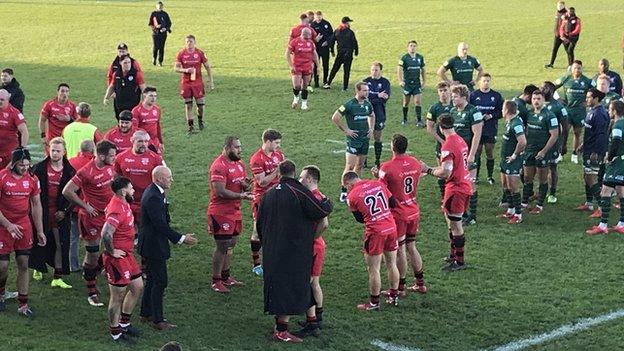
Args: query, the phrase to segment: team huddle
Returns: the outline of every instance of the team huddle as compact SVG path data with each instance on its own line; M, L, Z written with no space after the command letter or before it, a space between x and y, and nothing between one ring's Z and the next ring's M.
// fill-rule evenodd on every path
M417 194L420 178L429 175L437 178L450 247L444 258L446 272L467 269L465 227L477 225L478 181L481 170L481 155L485 151L487 184L495 185L495 148L500 118L504 122L499 162L503 212L497 216L516 226L524 221L523 211L540 216L548 203L557 203L558 167L572 144L570 162L582 163L586 199L576 210L589 212L601 222L586 231L588 235L606 234L611 230L624 235L624 106L617 80L606 59L600 60L599 73L592 80L583 74L583 62L572 60L569 73L559 80L527 85L519 96L507 99L492 88L492 77L477 58L468 55L469 45L460 42L456 54L438 67L437 100L423 112L422 94L426 84L425 56L418 52L418 42L410 40L396 67L396 78L402 94L402 125L410 126L409 107L413 103L414 125L425 130L435 143L436 165L428 165L408 153L408 138L397 132L390 139L391 159L382 161L383 133L387 122L386 107L391 95L391 81L384 77L382 62L371 63L370 76L355 84L355 95L336 109L330 120L346 137L345 165L340 182L340 200L364 227L362 246L368 273L369 299L355 306L362 311L380 310L382 295L387 305L396 306L410 291L426 295L423 261L416 245L421 215ZM8 298L18 298L18 313L30 317L34 314L28 303L29 268L33 268L33 279L40 280L48 265L55 269L51 287L71 289L62 276L81 269L90 306L104 307L97 285L98 276L104 272L110 291L108 310L111 339L130 343L143 332L131 324L132 311L140 301L140 318L159 330L176 328L163 317L162 298L164 287L151 280L161 262L143 253L145 226L166 226L170 219L165 195L173 177L164 160L165 147L156 87L147 85L140 64L128 54L128 46L121 43L107 74L104 105L112 101L118 125L104 134L90 122L91 105L71 102L69 84L59 83L56 96L43 104L38 125L46 158L33 165L28 146L29 134L21 109L10 100L18 96L0 88L0 311L5 311ZM252 273L264 277L262 218L267 202L262 199L295 169L281 149L282 133L270 127L262 133L260 146L246 164L242 159L242 144L237 136L227 136L222 151L209 166L210 200L206 210L207 230L214 239L211 290L224 295L246 284L231 275L234 248L243 232L242 200L251 202L252 231L249 239ZM285 53L293 89L292 109L309 110L310 82L319 87L319 64L323 64L322 86L328 89L340 66L344 67L344 86L347 90L351 63L359 48L347 16L334 32L320 11L301 15L301 22L291 30ZM277 315L273 339L285 342L301 342L303 336L318 335L323 326L323 293L320 282L326 251L323 234L329 226L327 198L320 190L321 168L307 164L294 182L308 190L302 192L320 213L314 221L311 270L307 273L313 300L300 330L292 335L287 329L288 317ZM179 93L184 103L188 137L195 133L194 106L200 131L204 129L205 89L214 89L212 68L205 53L195 46L195 36L187 35L184 48L175 56L174 71L180 74ZM14 253L17 266L17 294L6 291L10 254ZM198 241L190 234L173 234L166 237L171 243L193 245ZM608 228L613 196L619 197L620 222ZM364 178L371 138L375 155L370 168L372 179ZM336 42L339 55L329 75L328 60ZM86 243L83 264L78 261L78 236ZM382 261L387 271L387 289L382 289ZM165 217L145 208L145 203L163 210ZM3 75L12 79L13 71L5 68ZM409 269L415 280L407 283Z

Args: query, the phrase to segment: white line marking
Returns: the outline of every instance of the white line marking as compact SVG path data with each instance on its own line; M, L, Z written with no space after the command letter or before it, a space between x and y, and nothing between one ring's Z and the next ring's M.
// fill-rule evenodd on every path
M519 350L536 345L574 333L585 330L602 323L624 317L624 308L616 311L601 315L596 317L581 319L575 323L564 325L552 331L538 335L533 337L512 342L502 346L493 349L493 351L512 351Z
M370 344L378 347L384 350L389 351L422 351L421 349L404 346L386 342L382 341L378 339L373 339L370 343Z
M36 149L40 148L42 146L39 144L28 144L27 147L29 150Z

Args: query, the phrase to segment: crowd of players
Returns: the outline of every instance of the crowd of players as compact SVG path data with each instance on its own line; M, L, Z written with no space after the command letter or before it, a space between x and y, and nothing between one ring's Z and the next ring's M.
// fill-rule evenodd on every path
M425 128L436 143L437 167L429 166L408 154L408 139L399 133L391 136L392 159L382 163L382 134L386 121L386 106L391 94L391 82L383 76L383 64L373 61L370 76L355 85L355 96L339 107L330 119L346 137L346 156L339 200L347 203L356 220L364 224L363 248L368 272L370 299L356 306L361 310L379 310L381 294L389 305L396 305L408 290L426 294L422 260L416 245L420 216L417 194L419 179L427 174L438 178L450 245L446 271L466 269L464 226L477 224L477 184L482 150L486 152L487 183L494 184L494 150L500 118L504 119L500 160L503 216L511 225L523 222L522 211L535 201L530 213L540 215L546 203L557 202L558 164L567 152L569 129L573 131L571 162L583 164L586 199L576 210L589 211L601 222L586 231L591 235L608 233L608 219L613 195L624 201L624 103L621 99L621 80L605 59L600 60L598 73L592 80L584 75L581 61L573 60L569 73L557 81L525 86L522 94L507 101L491 87L492 79L477 59L469 55L467 43L458 44L458 53L438 67L437 102L430 106L423 123L422 92L425 85L425 59L412 39L397 65L397 80L403 94L403 125L408 125L409 104L413 101L416 126ZM165 148L156 88L146 85L140 64L128 54L128 47L122 43L108 73L104 104L112 98L118 125L103 135L90 121L90 106L86 103L75 104L69 99L70 85L60 83L55 97L43 104L38 125L47 158L33 166L28 148L29 135L21 109L25 95L0 89L0 266L0 312L6 308L5 298L17 297L19 314L33 316L28 300L29 266L34 269L33 278L41 280L47 264L55 268L51 287L72 288L61 278L70 271L82 270L90 306L103 306L96 282L103 269L112 292L109 304L110 330L113 340L127 341L141 332L129 322L143 287L141 268L134 258L134 240L140 220L141 195L156 178L170 177L162 156ZM207 211L207 226L216 243L212 263L212 290L226 295L232 287L245 285L230 274L233 249L242 231L241 199L252 201L253 230L250 239L252 271L262 276L261 242L254 224L262 195L280 181L279 165L284 161L279 130L266 129L262 136L262 144L250 159L251 179L241 158L241 141L230 135L209 170L210 202ZM323 85L328 89L339 67L344 64L344 89L348 87L350 65L359 48L347 16L335 32L319 11L300 15L301 23L292 29L285 56L290 68L293 86L292 108L308 109L308 86L312 78L318 88L320 58L323 64ZM200 131L203 127L205 86L214 90L211 67L205 54L195 46L195 37L189 34L175 60L175 71L181 74L180 94L184 102L189 135L194 132L193 101ZM310 278L315 304L308 312L304 327L294 336L279 322L273 335L277 341L300 342L300 336L317 335L322 326L323 296L320 281L326 246L321 234L328 226L327 218L317 223ZM299 179L319 200L324 197L318 189L322 171L316 166L304 166ZM5 291L10 253L16 253L18 294ZM362 177L371 137L374 141L373 180ZM380 290L382 256L388 269L388 290ZM337 40L340 55L328 76L328 60ZM85 242L86 251L82 266L78 264L77 236ZM3 86L16 83L11 68L2 71ZM163 320L150 320L158 330L176 327ZM624 205L619 221L611 230L624 234ZM412 269L415 283L407 288L408 264ZM202 65L207 72L207 80L202 79ZM539 192L533 193L536 175ZM195 243L190 234L186 243Z

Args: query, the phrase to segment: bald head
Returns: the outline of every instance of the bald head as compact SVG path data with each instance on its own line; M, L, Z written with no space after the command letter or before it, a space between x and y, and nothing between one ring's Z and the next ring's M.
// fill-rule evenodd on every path
M311 37L311 32L310 28L304 28L301 33L301 37L304 39L310 39Z
M152 172L152 181L164 189L168 189L171 187L172 179L172 175L171 171L168 167L160 165L154 168Z
M458 56L462 57L462 58L467 56L468 50L468 44L464 42L460 42L458 45L457 50Z
M86 139L88 140L83 140L80 145L80 151L86 153L88 152L93 153L95 149L95 144L93 140Z
M10 95L8 91L4 89L0 89L0 108L5 108L7 107L9 103Z

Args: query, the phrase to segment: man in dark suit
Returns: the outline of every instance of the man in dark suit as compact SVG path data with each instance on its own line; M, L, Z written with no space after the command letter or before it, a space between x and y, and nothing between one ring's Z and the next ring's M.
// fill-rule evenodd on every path
M165 166L156 166L152 173L152 183L145 191L141 200L141 218L138 242L138 251L144 260L147 279L142 299L140 316L142 320L152 322L154 328L158 330L167 330L177 327L165 320L163 316L163 299L164 291L167 285L167 261L170 257L170 249L168 241L179 244L196 245L197 239L191 234L182 235L169 226L170 218L164 190L171 188L172 176L170 169Z

